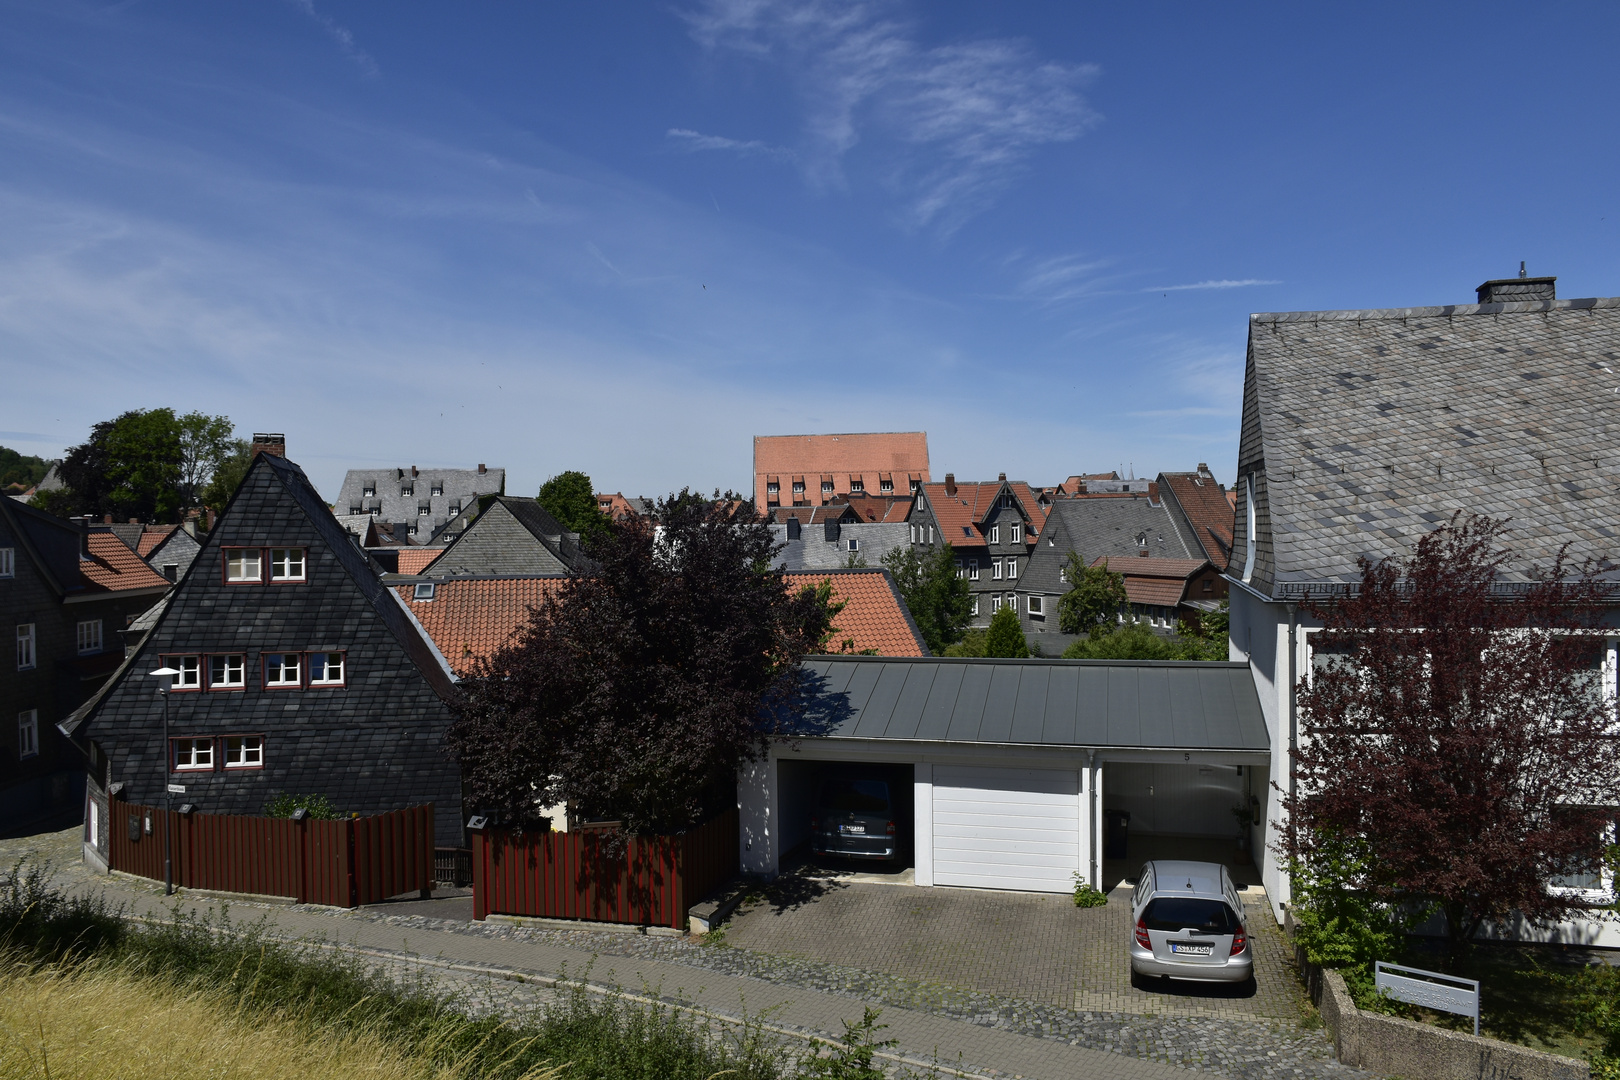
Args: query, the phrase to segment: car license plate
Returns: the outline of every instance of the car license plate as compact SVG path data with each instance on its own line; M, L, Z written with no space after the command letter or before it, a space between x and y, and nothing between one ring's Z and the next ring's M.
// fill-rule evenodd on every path
M1213 944L1193 944L1171 943L1170 947L1173 954L1204 956L1213 956Z
M849 834L864 835L867 828L863 825L840 825L839 828L841 834Z

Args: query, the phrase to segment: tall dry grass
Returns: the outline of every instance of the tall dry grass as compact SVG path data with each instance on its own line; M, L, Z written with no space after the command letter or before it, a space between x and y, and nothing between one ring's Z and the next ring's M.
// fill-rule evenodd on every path
M0 1077L18 1080L258 1080L463 1080L479 1071L466 1065L440 1065L428 1055L412 1057L380 1038L362 1033L335 1034L286 1019L224 1007L200 990L183 990L166 981L144 978L113 968L91 964L71 970L48 968L0 972ZM550 1080L562 1071L542 1067L526 1073L525 1080Z

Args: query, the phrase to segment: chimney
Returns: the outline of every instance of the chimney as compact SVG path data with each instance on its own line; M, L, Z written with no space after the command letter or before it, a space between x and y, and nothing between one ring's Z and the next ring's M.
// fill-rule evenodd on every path
M1148 496L1150 505L1156 506L1159 505L1159 484L1155 481L1148 482Z
M1527 277L1525 263L1521 261L1520 272L1517 278L1488 280L1476 288L1479 304L1528 302L1544 302L1556 300L1555 277Z
M787 540L794 541L800 539L801 527L800 519L796 516L788 518L786 523L787 529Z
M487 471L485 463L479 463L477 466L477 473L480 475L485 475Z
M998 480L1001 482L1005 482L1007 478L1005 472L998 473Z
M1148 549L1144 548L1139 548L1136 554L1140 557L1150 557L1150 553Z
M187 534L194 538L196 537L197 521L195 517L188 517L186 521L182 523L182 527Z
M132 525L136 524L140 524L139 518L135 517L130 517L127 523Z
M957 488L954 473L948 472L945 477L945 490L947 495L953 497L957 494Z
M1212 478L1212 473L1207 464L1207 463L1200 462L1197 467L1197 471L1200 475L1208 478Z
M285 435L281 433L259 433L253 434L250 452L250 458L257 458L261 453L285 458Z
M412 465L410 469L411 475L413 479L419 476L418 469L415 465Z
M89 538L91 518L87 515L81 517L73 519L77 526L79 534L79 554L81 558L90 558Z
M839 520L835 518L830 518L824 522L824 538L826 542L835 543L839 541L841 528Z

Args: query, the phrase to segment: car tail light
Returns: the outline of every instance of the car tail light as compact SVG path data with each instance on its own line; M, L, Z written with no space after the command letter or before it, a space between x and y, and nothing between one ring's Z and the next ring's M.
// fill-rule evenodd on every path
M1242 952L1247 943L1247 938L1245 928L1240 925L1233 937L1231 949L1231 955L1235 956Z
M896 834L896 823L893 821L888 821L886 828L886 833L891 836Z
M1138 920L1135 929L1135 940L1142 947L1151 949L1152 945L1148 930L1145 924L1145 918Z

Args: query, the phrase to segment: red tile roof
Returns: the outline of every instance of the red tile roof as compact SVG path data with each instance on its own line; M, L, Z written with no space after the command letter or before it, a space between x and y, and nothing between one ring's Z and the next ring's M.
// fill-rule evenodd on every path
M152 588L167 588L171 583L142 560L140 556L115 535L109 532L91 532L88 537L90 557L79 561L80 572L92 591L118 592Z
M446 547L403 547L398 550L398 572L402 574L420 574L446 550Z
M902 523L908 519L915 499L908 495L890 496L852 493L839 499L854 509L863 522Z
M1128 600L1134 604L1163 607L1175 607L1180 603L1186 591L1187 580L1208 565L1208 560L1131 557L1105 558L1094 561L1092 565L1103 564L1113 571L1123 575Z
M638 516L637 510L622 493L596 493L596 498L599 509L615 521L623 521L630 517ZM757 505L763 506L763 501Z
M823 580L831 583L834 602L845 601L845 607L834 620L835 632L827 647L829 651L861 653L874 649L877 655L902 657L927 655L926 646L908 616L903 602L889 574L881 569L854 569L834 571L784 573L784 578L790 590L819 585Z
M433 600L415 600L413 584L395 588L454 670L465 676L477 660L495 655L528 622L533 608L568 579L557 576L509 578L449 578L435 583ZM847 639L853 653L875 648L881 656L925 656L925 647L908 618L891 578L881 569L784 574L788 587L794 589L828 580L832 583L834 599L848 601L835 621L837 632L828 648L838 651Z
M881 481L890 479L895 494L909 494L911 477L926 481L930 478L926 432L898 432L810 435L756 436L754 440L754 473L756 505L763 511L768 503L766 486L769 478L781 484L777 499L784 505L792 504L791 482L797 477L807 481L802 501L820 503L822 496L819 484L824 477L833 481L835 495L849 493L851 477L862 480L868 493L881 493Z
M1234 541L1235 507L1229 496L1207 471L1186 473L1163 473L1160 478L1168 487L1187 517L1200 544L1216 568L1223 571L1227 568Z
M1039 535L1048 515L1027 483L1020 481L997 481L990 482L955 482L955 495L947 494L947 485L943 483L924 484L924 488L929 504L946 540L954 547L982 547L986 545L985 537L975 526L990 513L997 495L1005 482L1030 518L1030 527L1034 535Z
M178 526L172 525L148 525L144 529L139 539L136 550L138 555L143 559L151 555L154 550L171 535Z

